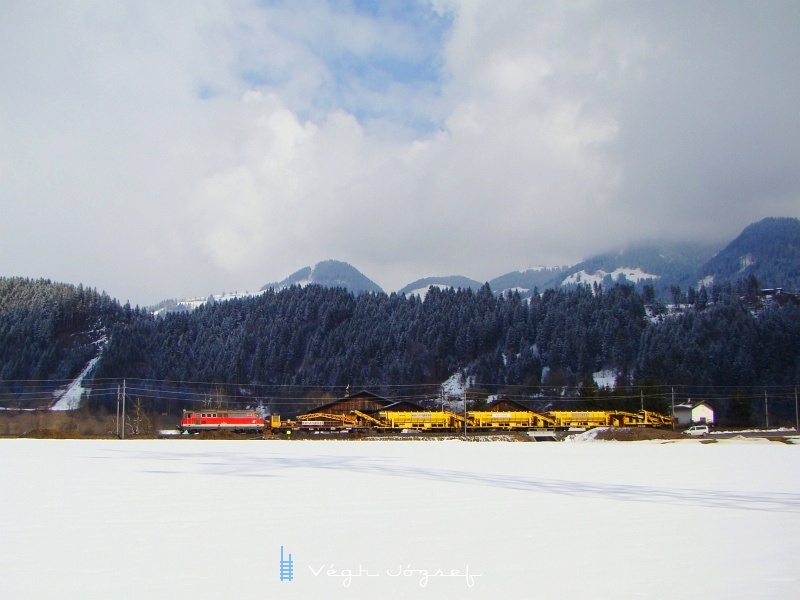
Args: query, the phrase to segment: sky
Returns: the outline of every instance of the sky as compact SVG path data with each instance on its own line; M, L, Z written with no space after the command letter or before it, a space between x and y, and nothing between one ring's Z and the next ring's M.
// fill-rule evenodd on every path
M646 241L701 241L723 245L749 224L768 216L800 216L800 2L680 1L675 2L483 0L378 1L349 0L0 1L0 275L45 278L93 287L142 307L163 299L252 290L324 259L346 260L389 292L422 277L459 274L484 281L517 269L572 264L595 254Z

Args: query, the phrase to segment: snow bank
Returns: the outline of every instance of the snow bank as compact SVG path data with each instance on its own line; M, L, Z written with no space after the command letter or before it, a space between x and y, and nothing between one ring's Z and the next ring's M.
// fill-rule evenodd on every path
M601 442L606 440L598 440L597 437L600 433L609 429L605 427L597 427L583 432L566 436L563 441L566 442Z
M767 429L755 429L733 430L713 430L708 433L711 435L721 435L744 434L755 434L778 433L784 433L796 431L794 428L779 427L781 428Z

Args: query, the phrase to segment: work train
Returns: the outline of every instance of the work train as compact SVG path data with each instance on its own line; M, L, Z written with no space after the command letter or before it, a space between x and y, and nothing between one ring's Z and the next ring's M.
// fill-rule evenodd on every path
M656 412L643 410L635 413L620 411L552 411L541 413L530 411L501 412L479 411L468 411L466 415L445 411L381 411L371 414L355 410L345 414L319 412L300 415L294 419L284 420L278 415L265 416L256 411L202 409L198 410L184 410L178 429L183 432L194 433L223 430L239 432L271 433L288 432L393 432L412 431L469 432L558 430L584 430L596 427L664 427L673 425L673 418Z

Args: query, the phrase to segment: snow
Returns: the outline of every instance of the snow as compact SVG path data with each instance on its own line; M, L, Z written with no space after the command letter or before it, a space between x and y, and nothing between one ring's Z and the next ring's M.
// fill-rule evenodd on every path
M590 285L602 283L606 276L610 275L612 280L616 281L623 276L631 283L637 283L642 280L655 279L659 279L658 275L650 274L638 268L621 267L609 272L600 269L594 273L589 273L585 270L574 273L563 280L562 285L576 284L580 283Z
M748 253L740 257L740 265L739 274L745 270L756 262L754 257L752 253Z
M429 284L429 285L409 291L404 294L405 297L416 296L420 297L421 300L425 300L430 287L433 287L445 291L451 288L452 286L444 284Z
M612 389L615 387L616 379L616 374L611 370L602 370L597 372L593 373L593 379L596 384L601 388L607 388Z
M797 431L795 428L779 427L780 428L767 429L763 428L757 429L729 430L718 430L710 431L710 435L721 435L744 434L759 434L776 433L780 434Z
M288 289L293 286L302 287L306 287L315 283L315 280L313 276L313 269L311 274L305 278L296 280L286 284L280 285L276 285L270 288L276 292Z
M714 275L708 275L699 280L696 286L698 290L703 287L709 288L713 285L715 277Z
M682 441L671 443L468 443L460 441L205 441L184 438L161 440L0 440L0 598L25 598L533 598L791 598L797 591L800 549L800 448L791 444ZM293 580L280 581L280 550L292 558Z
M514 287L506 288L500 291L500 295L507 296L516 293L522 296L526 295L531 291L530 288L526 288L517 286Z
M97 356L91 360L77 377L70 384L67 388L58 390L52 394L56 401L49 410L60 411L74 410L79 408L83 394L91 392L83 387L83 382L86 377L92 370L102 355L102 351L108 339L104 336L95 343L99 348L99 352Z
M605 440L596 440L598 434L610 428L602 427L596 427L598 428L593 428L581 433L577 433L572 435L567 436L564 440L564 442L602 442Z
M465 386L463 374L459 372L452 375L442 384L443 393L447 397L463 398Z
M264 294L268 290L261 290L257 292L225 292L218 294L211 295L214 301L220 302L237 299L252 298ZM192 298L178 300L175 307L169 310L174 310L178 307L182 307L189 310L190 312L204 305L208 302L208 296L204 297ZM152 312L153 316L159 316L166 313L169 309L159 309Z
M464 404L463 400L465 387L468 387L468 381L466 381L462 373L459 372L454 374L442 383L442 390L444 399L441 403L443 410L448 410L459 414L463 412L464 408Z

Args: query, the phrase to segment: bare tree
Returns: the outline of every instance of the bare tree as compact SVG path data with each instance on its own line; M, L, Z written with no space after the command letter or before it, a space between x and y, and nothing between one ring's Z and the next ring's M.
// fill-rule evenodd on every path
M153 430L153 426L151 418L148 415L140 398L137 398L134 402L132 414L128 418L128 428L132 435L139 435L150 434Z

